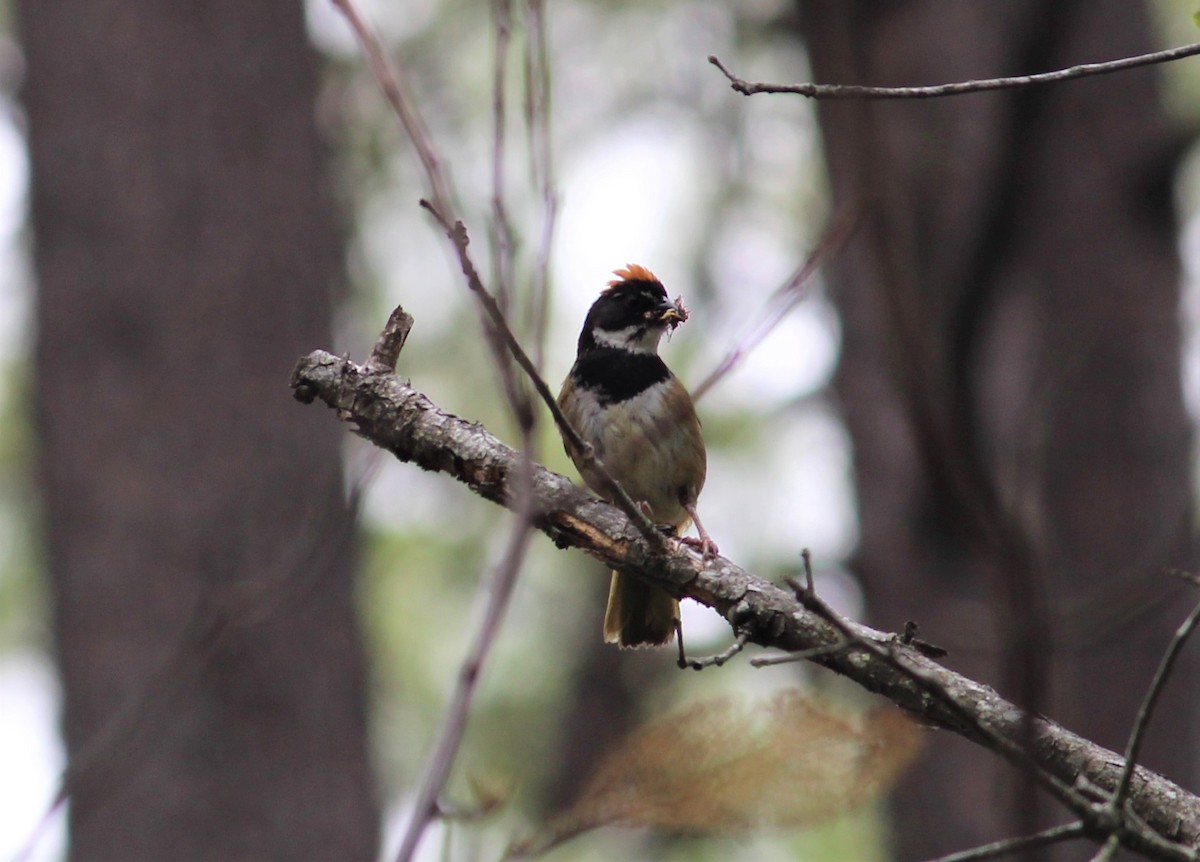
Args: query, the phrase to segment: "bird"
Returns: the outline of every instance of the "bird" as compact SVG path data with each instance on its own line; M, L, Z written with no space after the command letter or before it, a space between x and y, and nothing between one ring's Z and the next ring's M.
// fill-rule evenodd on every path
M705 562L717 553L717 547L697 517L696 504L706 479L707 457L699 420L690 394L657 353L661 337L688 319L681 297L671 302L661 281L645 266L626 264L588 310L578 341L576 357L556 401L565 417L607 471L653 522L676 535L694 522L701 539L680 539L701 549ZM603 627L604 641L628 648L669 644L680 624L679 602L666 591L614 570ZM609 502L603 478L564 434L564 446L587 486Z

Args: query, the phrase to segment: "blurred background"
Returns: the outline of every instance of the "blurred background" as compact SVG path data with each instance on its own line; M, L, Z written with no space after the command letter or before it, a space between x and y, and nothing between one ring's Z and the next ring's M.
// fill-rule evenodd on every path
M1195 599L1166 571L1195 565L1193 426L1200 399L1197 333L1199 60L1049 87L928 102L815 105L796 96L738 96L707 59L710 54L750 80L921 84L1049 70L1198 40L1191 2L708 0L553 3L362 0L449 170L483 272L511 275L513 320L555 388L570 366L583 314L618 265L647 265L693 312L661 352L693 386L763 325L783 286L840 217L857 231L793 297L795 307L698 403L710 454L701 512L724 555L775 581L798 572L802 547L812 549L820 591L842 611L892 631L915 619L955 667L1106 746L1119 748L1166 641ZM0 736L0 859L391 859L479 610L479 582L498 557L512 517L449 480L379 456L322 409L295 404L286 384L296 358L318 347L361 360L397 302L417 320L398 371L443 408L518 442L456 260L418 203L425 180L341 16L326 2L178 3L23 0L5 5L0 70ZM620 652L599 642L608 573L537 537L481 686L448 795L503 802L489 819L432 831L421 858L488 859L577 795L601 756L649 717L720 694L755 700L796 685L854 715L875 701L823 672L747 665L680 674L669 651ZM763 829L694 836L607 828L552 853L558 859L921 859L1054 819L1011 773L961 741L930 732L923 757L890 800ZM1145 763L1196 789L1195 663L1177 672L1149 739ZM690 650L705 654L728 645L729 628L708 610L684 603ZM541 417L538 460L575 478L548 417ZM550 286L544 344L535 325L543 275ZM506 108L497 138L497 69Z

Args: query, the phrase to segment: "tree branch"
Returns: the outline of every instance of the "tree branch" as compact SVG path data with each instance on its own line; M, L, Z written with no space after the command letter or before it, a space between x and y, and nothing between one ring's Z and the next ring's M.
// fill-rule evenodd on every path
M1120 784L1126 760L1042 717L1027 718L1023 711L988 687L948 670L895 636L847 621L858 642L849 641L827 620L805 608L796 596L720 557L705 566L695 553L648 541L625 514L573 485L568 479L534 463L528 477L531 522L561 547L577 547L612 568L630 573L681 597L690 597L718 611L752 642L789 651L814 650L812 660L891 700L926 723L957 733L1013 761L1018 748L1055 782L1086 791L1101 806ZM383 370L359 365L322 350L301 358L290 380L295 396L305 403L322 400L364 437L401 460L451 476L485 499L515 509L523 456L478 425L446 413L408 383ZM1145 835L1128 828L1120 836L1126 845L1156 859L1197 860L1200 843L1200 799L1160 776L1137 766L1128 790L1128 805L1155 834ZM915 678L936 682L936 688L918 683ZM878 644L882 650L866 649L862 643Z
M923 99L1005 89L1013 89L1086 77L1168 62L1200 54L1200 42L1151 53L1102 62L1077 65L1068 68L1037 74L956 82L929 86L895 87L808 83L788 84L754 83L737 77L715 56L709 56L707 60L724 74L734 90L745 95L761 93L792 93L819 100L842 99Z
M1052 827L1032 835L1004 839L965 851L949 854L928 862L978 862L1014 854L1025 850L1039 848L1086 836L1086 830L1082 822L1074 822L1068 824Z
M1119 810L1129 790L1134 767L1137 762L1148 724L1162 692L1186 641L1191 635L1200 619L1200 604L1198 604L1177 630L1157 670L1135 720L1125 752L1125 765L1112 798L1112 806Z

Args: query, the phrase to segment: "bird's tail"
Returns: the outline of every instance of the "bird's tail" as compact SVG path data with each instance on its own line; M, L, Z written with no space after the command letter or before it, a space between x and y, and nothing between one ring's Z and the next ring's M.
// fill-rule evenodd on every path
M680 613L679 602L669 594L636 578L613 571L609 598L604 621L604 637L606 642L615 643L624 648L665 645L673 640Z

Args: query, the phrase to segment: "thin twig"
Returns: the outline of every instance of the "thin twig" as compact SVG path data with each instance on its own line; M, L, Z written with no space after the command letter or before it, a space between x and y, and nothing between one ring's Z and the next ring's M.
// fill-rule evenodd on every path
M698 671L711 666L720 667L743 650L749 638L749 630L740 630L734 641L728 648L717 654L701 658L687 658L683 650L682 639L680 639L680 652L677 664L682 669L692 669Z
M544 189L553 184L554 168L553 151L549 132L551 111L551 83L546 21L545 0L528 0L526 7L528 35L525 54L526 98L524 106L527 149L530 156L529 168L535 185Z
M493 5L495 18L493 113L492 212L489 234L498 300L485 288L467 252L467 237L460 221L456 223L462 235L450 235L469 285L482 307L495 309L490 325L485 327L506 395L522 434L522 457L519 481L518 523L514 526L507 550L486 592L486 607L473 646L464 659L458 675L458 683L426 775L418 793L412 817L396 858L400 862L411 860L430 821L452 816L439 801L458 751L470 715L476 684L508 607L532 529L532 495L535 417L527 395L517 386L506 341L516 343L501 306L511 307L514 233L506 208L505 157L506 125L506 71L511 19L511 0L497 0ZM449 201L441 200L439 210L423 203L446 228L442 210L448 211Z
M442 208L448 208L452 196L449 180L443 170L424 123L415 106L406 96L399 80L386 58L379 41L369 29L354 5L353 0L329 0L347 20L365 54L373 74L415 149L430 185L430 197Z
M1200 620L1200 605L1198 603L1176 632L1162 659L1136 717L1125 752L1125 763L1112 799L1112 805L1117 811L1121 810L1127 797L1136 764L1151 716L1173 668L1187 640Z
M544 0L527 0L527 35L525 56L526 86L525 121L531 172L534 184L539 188L542 208L542 221L534 263L531 292L531 330L533 338L535 367L542 368L549 317L550 260L557 226L559 203L555 180L556 172L551 127L552 88Z
M531 298L530 323L534 347L534 365L540 370L544 365L546 339L550 315L550 264L557 227L559 202L557 192L552 184L542 188L542 220L533 270L530 294Z
M397 74L387 60L378 38L373 34L351 0L329 0L347 20L367 59L373 74L416 152L425 173L434 209L452 220L454 211L451 180L435 148L417 107L404 91ZM489 331L488 336L506 397L520 427L534 421L529 403L517 386L506 355Z
M761 93L790 93L816 99L921 99L997 90L1021 88L1122 71L1129 69L1173 61L1200 54L1200 42L1155 52L1110 61L1078 65L1055 71L1029 75L973 80L928 86L896 87L808 83L788 84L755 83L736 77L716 56L709 56L708 61L726 76L734 90L745 95Z
M418 791L412 816L396 857L397 862L409 862L413 857L426 828L439 814L438 800L445 785L465 731L478 680L506 612L529 541L532 529L531 508L532 494L527 486L523 503L503 557L493 574L489 588L484 591L486 602L480 627L459 671L455 690L425 776Z
M469 286L496 328L496 332L512 354L517 363L529 378L536 391L548 408L556 424L566 440L581 456L588 467L604 480L604 492L626 515L653 547L662 552L667 548L666 539L649 518L608 472L591 447L565 417L553 394L514 335L494 297L484 287L468 253L469 236L461 220L452 224L426 199L420 203L440 224L454 245Z
M1025 850L1043 847L1082 837L1086 834L1085 826L1080 820L1072 823L1052 827L1031 835L1005 839L977 847L928 860L928 862L977 862L1014 854Z
M1029 748L995 732L961 704L936 680L903 662L895 652L858 634L853 627L815 593L810 552L805 548L802 554L806 582L802 583L794 578L787 578L786 582L802 605L829 623L854 646L870 652L901 672L927 693L937 698L942 704L1014 763L1028 767L1038 782L1070 808L1082 815L1090 810L1087 800L1068 784L1038 767Z
M375 37L366 26L350 0L329 0L347 17L370 63L373 72L419 155L432 191L431 198L421 200L421 206L433 215L451 241L470 289L480 303L501 343L505 344L548 408L563 435L591 469L604 480L605 492L658 552L666 552L666 540L651 521L629 497L562 413L552 393L514 335L501 308L483 283L468 251L469 237L463 222L454 216L448 181L417 112L403 92ZM519 402L510 398L521 426L532 419L522 415ZM507 364L502 358L499 362L502 373Z
M855 212L844 212L833 220L821 240L805 261L772 295L765 305L762 318L750 333L726 355L709 375L692 390L693 399L698 400L733 369L763 340L768 336L797 304L808 295L808 291L804 289L818 268L842 249L856 228L858 219Z
M1091 862L1110 862L1115 856L1116 852L1120 846L1120 841L1118 835L1114 833L1106 840L1096 854L1092 857Z
M849 645L849 641L844 640L830 645L787 653L756 657L750 660L750 666L759 668L806 661L826 656L841 651Z
M831 624L856 645L878 656L903 673L988 740L995 750L1026 769L1031 778L1051 793L1089 825L1093 832L1099 832L1119 841L1134 837L1141 845L1163 852L1162 858L1175 858L1180 846L1150 828L1140 819L1117 805L1094 806L1079 791L1039 765L1033 754L1034 735L1027 730L1023 741L1017 742L995 732L955 699L937 680L900 660L899 656L877 643L862 637L814 592L810 557L806 549L803 555L805 567L806 585L792 578L786 579L801 604ZM1168 673L1182 644L1200 617L1199 605L1178 632L1164 661L1159 673Z
M508 214L506 174L507 108L507 75L509 46L511 34L512 0L493 0L492 5L495 23L492 96L492 216L489 223L488 237L491 249L493 279L497 300L507 314L511 312L513 297L513 255L515 244L515 232Z
M546 35L546 13L545 0L529 0L526 7L528 22L524 61L526 72L526 129L528 140L530 174L541 195L541 225L533 272L533 287L530 291L530 330L533 334L534 348L534 366L541 368L546 345L546 330L550 321L550 258L558 222L558 191L554 184L554 145L550 131L552 101L550 51Z
M438 799L446 782L468 720L477 680L505 614L531 534L533 457L535 419L529 399L519 389L503 342L516 343L497 304L485 287L467 253L466 231L456 219L457 231L449 232L472 290L493 318L493 328L487 333L508 402L520 428L523 442L522 469L518 470L518 522L514 526L504 557L493 575L480 628L459 672L458 680L442 732L417 795L413 815L396 857L399 862L411 860L430 821L438 815ZM369 31L350 0L330 0L348 20L383 91L419 157L429 185L431 203L425 205L445 225L454 213L450 185L415 105L405 95L375 36ZM503 232L508 224L503 212L502 191L497 191L498 230ZM498 93L497 140L503 137L503 92ZM502 144L497 144L496 188L501 189ZM498 55L506 44L506 21L499 21L502 33L497 38Z

